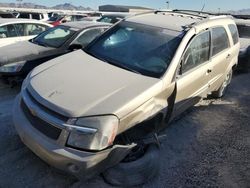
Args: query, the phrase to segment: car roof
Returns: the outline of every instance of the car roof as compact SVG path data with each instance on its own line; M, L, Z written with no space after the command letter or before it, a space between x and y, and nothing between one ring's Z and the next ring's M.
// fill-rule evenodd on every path
M110 26L113 24L105 23L98 22L84 21L77 21L75 22L69 22L61 24L62 25L74 28L81 29L92 27L99 26Z
M227 16L222 16L203 14L197 14L180 12L170 11L156 11L149 13L145 13L139 14L135 16L129 17L125 20L141 24L149 25L162 28L165 28L173 30L180 32L187 29L187 28L191 28L191 27L206 23L206 19L210 21L210 23L214 20L230 18Z
M50 26L48 25L51 25L38 20L28 19L12 18L0 18L0 24L16 23L37 23L46 25Z
M204 19L204 18L198 16L194 16L186 15L178 13L170 12L161 12L157 13L153 13L143 14L138 14L140 15L130 17L126 19L128 21L142 24L149 25L157 27L166 28L177 31L183 31L186 27L188 25L195 23Z

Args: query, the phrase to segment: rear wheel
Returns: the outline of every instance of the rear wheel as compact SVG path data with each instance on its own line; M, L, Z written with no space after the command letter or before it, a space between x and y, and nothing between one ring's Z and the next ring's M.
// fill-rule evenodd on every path
M219 98L223 97L226 91L228 85L231 83L232 77L233 72L232 69L231 69L226 76L220 88L216 91L212 92L212 97L215 98Z

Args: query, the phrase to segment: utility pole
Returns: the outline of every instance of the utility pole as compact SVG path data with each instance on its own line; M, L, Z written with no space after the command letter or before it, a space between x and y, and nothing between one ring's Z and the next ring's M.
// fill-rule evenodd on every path
M221 10L222 9L218 8L218 12L220 15Z
M167 3L167 9L169 9L169 7L170 1L165 2Z

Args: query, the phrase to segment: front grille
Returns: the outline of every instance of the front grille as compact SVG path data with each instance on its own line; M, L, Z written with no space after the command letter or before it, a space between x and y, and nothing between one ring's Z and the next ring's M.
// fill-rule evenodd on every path
M68 119L68 117L66 117L56 112L51 110L45 106L43 105L39 102L33 97L28 89L26 90L29 97L32 101L34 103L40 108L44 111L52 116L57 118L63 121L67 121Z
M62 130L52 125L38 117L33 115L30 110L27 106L23 100L21 100L21 107L25 115L30 122L32 126L45 135L50 138L56 140L58 139L60 135Z

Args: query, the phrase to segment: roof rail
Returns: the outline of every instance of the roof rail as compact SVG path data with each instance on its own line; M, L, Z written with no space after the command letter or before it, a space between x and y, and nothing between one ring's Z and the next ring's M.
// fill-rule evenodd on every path
M190 13L187 11L180 10L176 9L172 10L158 10L154 12L155 14L164 12L169 13L179 13L191 16L196 16L202 18L206 18L209 16L206 16L198 14Z

